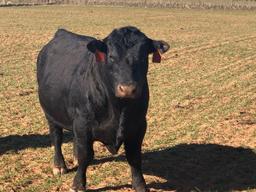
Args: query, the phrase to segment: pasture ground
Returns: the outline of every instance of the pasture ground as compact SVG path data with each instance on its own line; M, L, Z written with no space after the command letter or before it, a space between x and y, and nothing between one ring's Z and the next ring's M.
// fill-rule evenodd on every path
M104 38L114 28L127 25L136 25L151 38L167 40L173 48L165 55L162 64L150 64L148 77L151 91L151 97L148 115L148 129L143 146L144 156L144 171L146 180L152 191L251 191L256 191L256 33L256 14L252 11L221 11L129 8L113 7L59 6L37 6L39 7L0 8L0 191L11 192L68 191L75 173L73 170L61 177L53 177L51 172L52 150L48 136L48 128L38 102L35 65L38 52L44 44L50 40L57 28L63 27L78 33L90 35L99 38ZM88 171L88 191L131 191L129 169L124 157L122 149L117 157L112 157L100 143L95 144L96 159ZM66 133L63 147L68 167L72 169L72 135Z

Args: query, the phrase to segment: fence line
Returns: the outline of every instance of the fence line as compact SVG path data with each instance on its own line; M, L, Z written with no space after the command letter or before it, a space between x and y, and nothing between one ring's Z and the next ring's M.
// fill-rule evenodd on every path
M0 0L0 6L14 6L35 5L39 5L60 4L83 5L100 5L123 6L146 7L155 7L178 8L186 8L191 9L195 8L208 9L256 9L256 0Z

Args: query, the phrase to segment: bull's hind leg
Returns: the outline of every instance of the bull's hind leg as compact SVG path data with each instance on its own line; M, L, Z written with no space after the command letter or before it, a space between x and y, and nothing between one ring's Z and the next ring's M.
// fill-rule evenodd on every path
M54 148L54 160L53 173L54 175L58 175L63 174L67 172L67 168L65 163L61 148L63 137L63 128L59 126L48 120L50 135L51 141Z

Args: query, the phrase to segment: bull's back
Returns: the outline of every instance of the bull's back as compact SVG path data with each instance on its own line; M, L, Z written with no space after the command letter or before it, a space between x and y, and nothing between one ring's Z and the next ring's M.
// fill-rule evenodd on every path
M58 123L65 126L70 126L72 119L69 114L70 105L69 101L69 97L71 85L74 80L79 76L79 70L81 70L81 67L85 67L91 59L92 55L88 51L86 46L93 38L73 34L64 30L59 30L56 34L54 38L43 48L39 54L37 64L37 76L39 88L38 89L40 102L47 116Z

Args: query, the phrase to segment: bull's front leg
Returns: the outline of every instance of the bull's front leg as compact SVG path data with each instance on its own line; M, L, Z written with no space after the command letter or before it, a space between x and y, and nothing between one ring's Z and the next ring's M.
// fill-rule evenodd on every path
M72 189L69 191L76 192L84 192L86 189L86 171L89 164L92 160L94 156L92 137L91 132L88 127L89 127L85 120L81 118L76 118L78 119L74 120L73 126L75 145L76 149L75 150L77 154L78 166L78 168L75 176L73 182Z
M136 125L133 125L133 128L129 130L136 130L132 134L127 133L129 136L125 139L124 146L125 144L125 149L126 157L131 169L132 177L132 185L136 192L147 192L149 191L146 186L146 183L143 176L141 166L141 147L143 139L145 134L146 126L146 120L143 120L140 124Z

